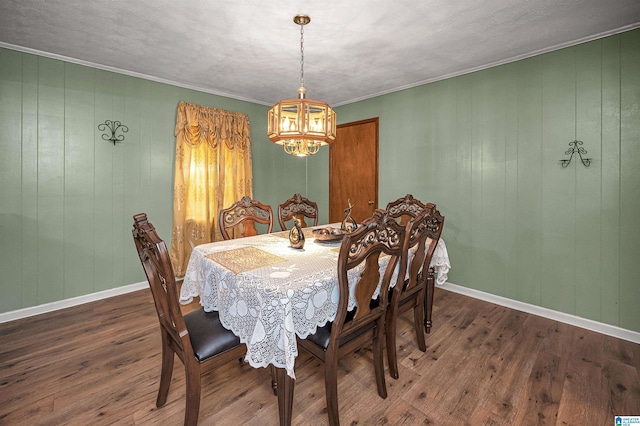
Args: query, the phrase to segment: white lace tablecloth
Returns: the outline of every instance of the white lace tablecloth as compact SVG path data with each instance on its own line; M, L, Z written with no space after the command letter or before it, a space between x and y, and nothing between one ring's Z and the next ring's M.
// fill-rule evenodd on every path
M270 364L284 369L294 379L294 363L298 353L296 335L303 338L315 332L316 328L335 318L338 299L337 264L340 242L318 242L308 237L302 250L291 248L285 234L277 233L205 244L195 247L190 258L182 286L180 297L181 303L189 303L198 295L205 311L219 311L221 321L224 326L234 332L247 347L246 361L253 367L265 367ZM252 247L282 258L281 262L237 274L207 257L212 253L238 249L243 247ZM445 244L441 238L434 254L432 264L436 270L438 284L443 284L446 280L450 266ZM351 300L350 309L355 304ZM353 270L354 277L359 273Z

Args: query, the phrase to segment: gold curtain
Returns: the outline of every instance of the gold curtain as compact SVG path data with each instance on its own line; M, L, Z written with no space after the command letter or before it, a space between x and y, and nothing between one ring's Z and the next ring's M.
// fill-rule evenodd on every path
M228 206L245 195L252 197L252 167L249 118L246 114L231 112L219 109L181 102L178 106L175 131L176 139L176 157L174 187L174 206L172 236L170 254L175 274L179 277L184 276L192 248L197 245L222 239L217 223L219 211Z

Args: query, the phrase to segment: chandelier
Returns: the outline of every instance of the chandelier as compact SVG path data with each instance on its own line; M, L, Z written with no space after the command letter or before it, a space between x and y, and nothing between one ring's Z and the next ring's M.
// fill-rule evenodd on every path
M336 138L336 115L332 108L325 102L307 99L304 84L304 26L310 22L310 17L306 15L296 15L293 20L300 28L300 50L301 54L300 67L300 86L297 91L298 99L282 100L274 105L268 112L268 136L271 141L283 147L285 152L295 156L304 157L318 153L320 146L327 145Z

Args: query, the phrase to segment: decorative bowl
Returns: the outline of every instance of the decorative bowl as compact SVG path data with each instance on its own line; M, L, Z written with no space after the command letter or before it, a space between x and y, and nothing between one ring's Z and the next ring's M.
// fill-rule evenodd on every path
M314 237L317 241L323 241L327 242L332 241L337 241L343 238L346 232L339 228L329 227L325 228L314 229L312 232Z

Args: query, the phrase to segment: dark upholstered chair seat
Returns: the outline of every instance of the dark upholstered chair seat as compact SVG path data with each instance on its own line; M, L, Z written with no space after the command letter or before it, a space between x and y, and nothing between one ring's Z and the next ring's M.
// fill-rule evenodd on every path
M220 321L218 311L206 312L201 308L185 315L184 319L196 358L201 362L235 348L240 345L240 341L238 337L229 330L223 327Z
M328 347L332 329L333 322L329 321L323 326L317 328L316 333L308 336L306 340L310 341L324 349ZM352 333L341 339L341 345L343 345L362 335L375 327L375 323L371 322L357 329ZM345 328L353 319L357 310L348 311L345 321ZM376 300L375 306L379 305Z

